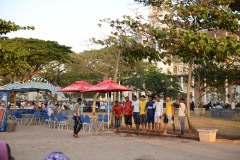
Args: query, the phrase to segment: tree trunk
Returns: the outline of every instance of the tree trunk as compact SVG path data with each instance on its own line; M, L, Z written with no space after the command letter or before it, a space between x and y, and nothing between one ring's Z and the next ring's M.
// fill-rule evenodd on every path
M94 96L93 100L94 98L92 109L92 115L95 115L96 113L96 105L97 97L99 96L99 92L97 92ZM108 78L108 74L105 74L103 80L107 80Z
M94 95L94 99L92 109L92 115L95 115L96 111L96 104L97 98L99 94L99 92L98 92Z
M114 75L114 79L113 79L116 83L117 81L117 79L119 70L119 66L121 53L121 49L119 47L118 51L116 63L116 66ZM117 95L115 91L114 94L113 101L115 101L117 97L116 95Z
M117 58L116 62L116 66L114 75L114 79L113 79L116 83L117 81L118 74L119 70L119 66L121 54L121 50L122 49L118 48ZM117 98L117 92L114 92L113 95L113 100L114 102ZM111 118L111 125L115 124L113 122L114 120L112 115Z
M190 60L188 64L189 66L188 75L188 79L187 94L187 117L189 128L190 133L192 132L193 128L190 116L190 93L191 87L192 77L192 73L193 61L191 57Z

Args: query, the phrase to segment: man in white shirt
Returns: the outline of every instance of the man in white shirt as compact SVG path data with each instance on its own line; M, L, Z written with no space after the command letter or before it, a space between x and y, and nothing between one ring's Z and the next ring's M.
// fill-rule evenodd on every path
M103 101L100 101L100 111L103 112L105 111L105 107Z
M180 99L179 100L179 110L178 114L180 125L180 134L183 135L184 135L185 123L185 117L186 105L183 103L184 99L182 98Z
M134 122L136 126L137 132L138 132L140 124L140 118L139 114L140 110L140 106L139 101L135 95L134 94L132 104L131 104L133 107L133 112Z
M49 118L51 115L51 114L55 113L54 112L52 108L48 106L47 109Z
M154 120L155 124L155 129L156 133L162 134L161 133L161 127L160 129L161 125L161 120L163 113L163 103L160 99L160 96L158 95L156 95L156 100L153 106L153 108L155 108Z

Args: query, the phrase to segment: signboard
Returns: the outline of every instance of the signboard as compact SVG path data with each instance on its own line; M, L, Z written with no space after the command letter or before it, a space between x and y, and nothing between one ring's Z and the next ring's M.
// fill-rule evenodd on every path
M6 131L7 115L8 103L8 99L9 95L8 92L0 92L0 132L2 132Z

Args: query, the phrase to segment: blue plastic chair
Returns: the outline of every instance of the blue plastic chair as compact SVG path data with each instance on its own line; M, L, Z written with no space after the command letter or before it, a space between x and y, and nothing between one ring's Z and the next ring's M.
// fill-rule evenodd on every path
M49 125L50 118L48 114L47 113L43 113L44 122L48 123Z
M98 121L102 121L103 119L103 115L102 114L98 114L97 122Z
M69 115L67 114L69 113L65 113L64 115L63 113L63 117L66 121L67 120Z
M104 129L104 125L107 124L108 126L108 114L106 114L105 116L104 114L103 123L103 131Z
M26 110L26 114L33 114L31 110L27 109L29 110Z
M64 127L68 129L66 121L63 120L63 114L59 113L57 116L58 126L59 130L64 128Z
M108 123L108 115L106 115L108 114L104 115L104 122Z
M39 111L35 111L34 114L34 123L37 124L37 123L41 124L41 112Z
M57 122L59 121L55 120L55 117L53 113L51 113L50 120L50 124L53 124L53 128L55 129L55 124L59 123ZM51 128L51 125L50 126Z
M11 111L10 114L11 116L15 116L15 112L13 111Z
M90 121L90 117L87 115L85 115L84 122L87 123L92 123Z
M82 115L80 115L80 118L83 124L85 121L84 116Z
M57 114L56 118L57 118L58 121L62 121L63 119L63 115L61 114Z
M96 121L97 127L97 131L96 129L97 133L99 130L104 130L104 126L103 121L104 118L102 114L98 114L97 123Z
M17 120L18 125L20 125L21 124L22 126L22 119L23 121L22 113L18 111L16 113L15 111L15 116Z
M92 128L93 124L91 124L90 117L87 115L85 115L83 125L83 133L87 126L88 128L89 134Z
M36 110L35 109L31 109L30 111L29 109L30 114L34 114Z

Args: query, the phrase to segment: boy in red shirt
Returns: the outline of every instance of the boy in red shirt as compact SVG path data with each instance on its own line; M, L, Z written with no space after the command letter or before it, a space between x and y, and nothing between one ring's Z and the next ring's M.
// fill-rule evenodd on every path
M132 129L132 114L133 108L132 103L133 102L129 101L129 97L125 97L124 108L124 117L126 126L127 132L130 132ZM130 129L129 127L130 125Z
M120 128L121 120L123 112L123 107L120 105L119 104L117 100L116 99L115 104L112 109L112 112L115 116L115 123L116 133L119 133L120 132Z

